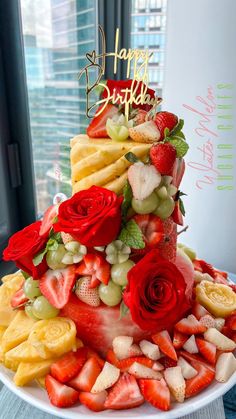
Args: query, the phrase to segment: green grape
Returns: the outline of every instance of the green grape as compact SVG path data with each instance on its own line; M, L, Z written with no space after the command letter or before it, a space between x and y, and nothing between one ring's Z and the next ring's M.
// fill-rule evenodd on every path
M165 200L161 201L161 203L154 212L154 214L158 216L162 219L164 220L168 218L172 213L174 209L175 205L174 199L168 196Z
M29 317L35 320L39 320L38 319L33 313L32 309L32 305L26 305L25 308L25 312L27 315Z
M117 141L125 141L129 136L129 131L127 127L123 125L120 125L115 122L111 119L108 118L106 125L106 129L109 136L112 140Z
M25 281L23 289L24 289L24 292L27 298L32 299L41 295L41 292L39 288L39 281L37 280L32 280L34 279L30 277Z
M113 282L118 285L122 286L122 287L127 285L127 276L128 272L135 264L133 261L129 260L126 261L126 262L114 264L111 269L111 277Z
M177 193L177 189L176 186L175 186L171 184L168 186L167 187L167 191L169 196L173 196Z
M48 301L44 296L39 296L41 297L36 298L32 306L32 312L35 317L39 319L48 319L56 317L59 313L59 310L51 305Z
M108 285L101 284L99 287L99 296L103 303L109 306L115 306L120 303L120 302L122 298L122 290L120 286L116 284L112 281L111 280L108 284Z
M48 250L46 257L47 265L48 263L49 268L53 270L60 269L61 269L68 266L61 262L62 260L62 259L66 253L67 252L63 244L59 244L57 249L55 250Z
M133 198L132 201L132 207L136 213L141 214L147 214L153 212L157 207L160 202L160 201L157 195L154 192L146 198L142 200L140 200Z
M183 249L183 250L185 253L191 260L192 261L197 258L196 252L192 249L188 247L184 246Z
M167 188L164 186L160 186L162 187L157 188L155 191L159 198L163 200L167 198L168 196Z

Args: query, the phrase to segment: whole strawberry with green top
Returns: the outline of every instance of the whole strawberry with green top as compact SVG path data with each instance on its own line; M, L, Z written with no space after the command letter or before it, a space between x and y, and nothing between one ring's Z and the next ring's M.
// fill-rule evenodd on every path
M156 143L158 144L152 146L150 152L150 158L152 163L160 174L163 175L169 175L172 171L175 161L177 155L176 150L176 149L171 143L165 142L166 143L162 142L160 143Z
M157 127L160 132L160 141L162 141L163 140L165 136L164 134L165 128L168 128L170 132L174 127L175 127L178 121L178 119L176 115L172 113L165 111L161 112L158 112L153 119Z

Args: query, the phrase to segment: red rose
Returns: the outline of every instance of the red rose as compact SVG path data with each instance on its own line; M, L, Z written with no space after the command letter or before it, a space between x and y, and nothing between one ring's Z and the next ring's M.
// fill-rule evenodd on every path
M83 190L77 193L70 199L61 203L59 207L58 220L54 225L54 230L71 234L72 236L82 244L90 247L107 245L117 237L121 224L121 205L123 198L118 196L113 192L101 187L93 186L86 190Z
M124 302L129 307L133 321L142 329L155 332L165 329L171 329L174 324L184 316L185 312L191 307L185 295L186 285L183 275L173 263L161 257L158 250L155 249L151 251L132 268L128 274L128 284L124 293Z
M107 80L106 87L103 92L102 97L103 98L107 98L108 93L107 89L109 89L109 95L113 97L113 91L115 94L115 98L118 95L124 98L126 93L122 90L129 89L130 89L132 84L133 80L129 79L130 80L118 80L120 81L112 80ZM135 89L135 95L133 96L137 97L141 92L141 91L146 92L145 94L150 96L150 100L155 98L155 91L149 88L148 87L146 91L145 88L146 85L144 83L140 81L134 80L133 88L133 92ZM144 109L142 110L149 111L152 107L152 105L145 104L141 104L137 105L134 103L132 103L132 107L135 108ZM130 97L130 94L127 95L127 101ZM120 104L118 99L117 103L115 104ZM137 91L136 89L137 83L138 84Z
M33 258L38 252L44 248L48 239L44 236L40 236L39 232L41 225L41 221L36 221L38 222L33 223L21 230L14 234L10 239L7 247L3 253L3 259L6 261L14 261L17 267L37 279L43 275L48 268L45 259L38 266L34 266L33 262Z

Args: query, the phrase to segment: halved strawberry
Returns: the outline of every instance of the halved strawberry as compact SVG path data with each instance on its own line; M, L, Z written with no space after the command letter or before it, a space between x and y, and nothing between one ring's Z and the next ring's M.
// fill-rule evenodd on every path
M138 362L143 365L147 367L152 368L154 361L145 357L140 356L132 357L126 358L128 359L119 360L112 349L109 349L106 357L107 361L114 365L118 368L123 372L127 371L134 362Z
M73 378L78 374L85 362L87 357L87 349L83 347L82 347L77 350L77 352L72 352L72 351L63 356L62 358L55 362L51 365L51 375L60 382L62 383L66 383L67 382Z
M64 384L62 384L54 378L49 374L48 374L45 379L45 384L46 388L50 401L54 406L59 407L69 407L75 404L79 399L79 392L68 386Z
M84 364L78 375L72 379L69 383L69 385L77 390L81 391L90 392L96 380L102 369L95 357L90 357Z
M184 222L183 219L183 215L180 209L180 205L179 200L175 202L175 206L173 212L171 216L172 216L174 222L179 225L183 226Z
M178 322L175 326L175 329L180 332L184 334L190 335L202 333L206 331L208 329L198 321L194 315L190 315L186 318L184 318Z
M76 270L74 264L66 268L54 271L49 269L39 280L39 287L41 292L54 307L60 309L66 305L69 300L72 290L76 280Z
M106 285L108 284L110 277L110 265L101 255L97 254L86 254L83 258L83 260L77 268L76 271L79 275L89 275L91 276L91 280L90 287L93 288L97 287L100 283L101 282Z
M197 318L195 319L200 320L203 316L211 314L201 305L201 304L196 301L195 302L194 300L192 310L192 314Z
M164 235L164 231L163 224L160 218L159 217L152 214L147 214L143 215L139 214L136 214L133 218L134 220L138 225L142 232L144 241L145 243L145 251L152 249L150 248L155 248L159 242L163 239Z
M89 392L81 392L79 396L79 401L89 409L95 412L99 412L105 410L105 408L104 404L108 394L106 390L102 391L102 392L94 394Z
M176 330L174 332L173 341L173 345L175 349L180 349L184 345L188 338L189 337L181 333Z
M196 341L199 351L207 361L214 365L216 362L216 347L215 345L200 338L196 338Z
M213 279L215 275L214 269L212 265L203 260L197 259L196 258L193 262L194 268L196 270L203 273L208 273Z
M175 361L177 361L177 355L173 345L169 334L168 331L164 330L154 335L152 335L152 340L153 340L155 344L157 344L162 352L170 358Z
M11 306L12 308L16 308L24 310L24 306L29 300L25 295L23 288L22 288L15 292L10 301Z
M157 408L164 411L168 411L170 408L170 392L168 387L164 379L163 378L159 381L160 380L144 379L140 379L139 382L140 388L145 400Z
M113 387L110 391L107 398L105 402L105 408L110 409L118 410L123 409L127 409L137 407L144 403L144 399L140 391L139 387L135 378L126 372L120 377L118 381Z
M108 137L107 131L106 128L106 122L108 118L112 118L114 115L118 113L118 108L112 104L108 103L103 111L98 115L98 114L104 106L104 104L100 106L99 107L96 112L95 115L87 128L87 135L91 138L104 138Z
M177 189L179 189L180 184L182 180L185 170L185 160L182 158L177 158L175 161L174 166L172 170L171 176L173 177L172 182L173 185L176 186Z
M232 331L236 331L236 313L233 313L233 314L229 316L226 320L226 324L225 322L226 327L229 327Z
M178 121L178 119L176 115L172 113L166 111L162 111L155 114L154 121L156 125L159 130L161 135L160 139L161 141L164 137L164 134L165 128L168 128L170 132L174 128Z
M168 368L175 367L177 365L177 361L170 358L166 356L165 356L161 358L160 357L159 361L163 366L165 369Z
M103 368L105 362L104 359L101 358L93 349L89 348L87 348L87 359L92 358L90 357L96 358L97 361L100 367Z
M43 236L49 233L50 230L53 225L54 220L58 213L58 205L51 205L45 212L42 221L41 226L39 231L39 235L42 236Z
M213 380L215 376L215 373L211 370L203 365L195 361L192 361L191 363L194 369L197 370L198 374L194 377L186 380L186 384L185 397L188 398L193 396L197 394L209 385Z
M215 370L215 368L210 364L201 356L197 354L191 354L183 350L180 350L178 355L183 357L192 364L192 362L196 362L203 365L204 367L210 369L213 373Z

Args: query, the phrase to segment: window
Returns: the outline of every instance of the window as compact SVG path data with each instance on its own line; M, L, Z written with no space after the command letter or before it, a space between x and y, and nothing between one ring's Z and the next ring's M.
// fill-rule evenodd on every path
M69 197L71 193L69 151L69 139L83 131L88 123L85 113L85 90L77 80L78 72L87 62L84 57L86 52L96 48L97 10L95 0L34 0L20 0L21 7L24 43L24 47L31 130L37 204L37 210L39 217L52 202L52 199L56 192L63 192Z

